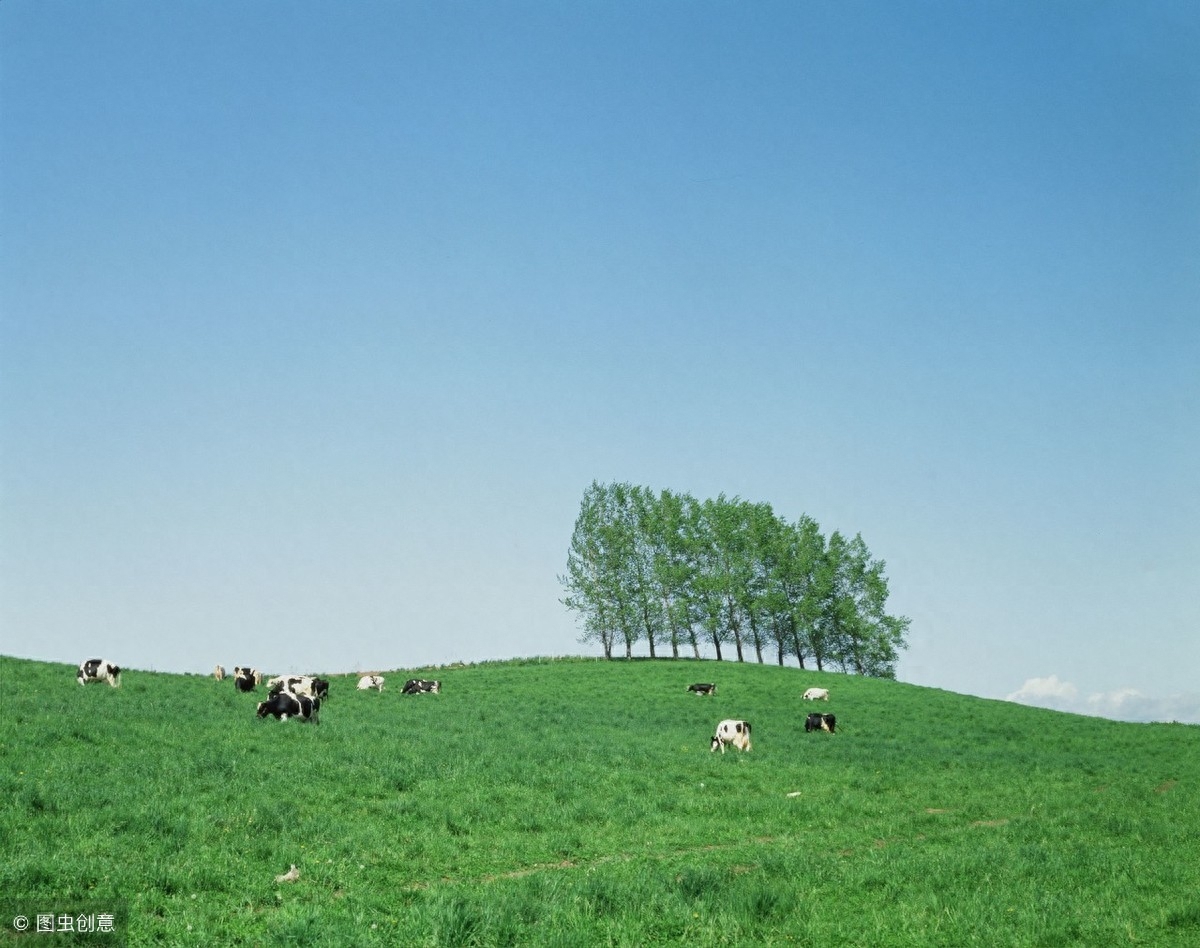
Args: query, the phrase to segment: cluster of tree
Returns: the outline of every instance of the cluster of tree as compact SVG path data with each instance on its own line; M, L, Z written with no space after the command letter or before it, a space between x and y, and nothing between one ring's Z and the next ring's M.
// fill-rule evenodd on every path
M802 669L810 659L818 670L831 669L892 679L910 619L886 614L888 587L883 560L873 560L860 535L848 539L836 531L826 540L815 521L803 515L794 524L775 514L769 504L720 497L699 502L690 496L620 483L593 483L584 494L569 548L562 603L579 614L583 629L581 641L600 643L607 659L620 644L629 659L637 642L646 641L651 658L669 646L674 658L689 647L697 659L703 644L722 658L722 646L733 644L739 662L751 646L762 664L764 649L774 648L780 666L786 655L794 655Z

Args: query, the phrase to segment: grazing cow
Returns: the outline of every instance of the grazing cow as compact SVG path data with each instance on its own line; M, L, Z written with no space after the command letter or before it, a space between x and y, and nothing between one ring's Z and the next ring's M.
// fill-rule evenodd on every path
M328 681L311 676L292 675L294 676L279 676L268 681L269 697L285 691L295 695L306 695L310 697L327 698L329 686Z
M293 675L289 676L280 676L269 679L267 683L269 697L284 691L296 694L306 694L311 696L311 685L312 679L308 676Z
M224 667L219 664L215 666L213 674L215 680L219 682L224 680L226 673Z
M257 705L257 717L262 718L272 714L277 720L286 720L291 717L309 721L315 724L319 724L320 699L306 695L295 695L283 690L270 696L267 701L261 702Z
M813 687L806 690L803 695L803 700L829 700L829 689Z
M715 695L716 687L715 683L696 683L688 686L687 691L696 693L698 695Z
M80 685L84 685L90 682L97 682L106 681L113 687L119 687L121 671L120 667L104 659L89 659L79 665L77 673L77 680Z
M251 692L255 690L257 682L255 676L247 674L241 674L234 678L235 689L240 692Z
M357 685L357 690L369 690L374 688L381 693L385 681L384 677L379 675L365 675L360 678Z
M828 713L809 713L806 718L805 727L806 732L810 732L816 730L822 730L831 733L835 733L836 718L834 714Z
M715 751L719 748L724 755L725 745L729 744L739 750L748 752L752 750L750 734L751 734L751 726L748 721L729 719L719 722L711 742L711 751Z
M409 679L402 688L402 694L436 693L440 693L441 681L439 680Z

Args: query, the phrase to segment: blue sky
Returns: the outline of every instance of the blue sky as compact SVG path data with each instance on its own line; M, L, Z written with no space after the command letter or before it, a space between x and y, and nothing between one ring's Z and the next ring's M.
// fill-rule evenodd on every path
M584 651L557 582L584 488L615 479L704 496L737 495L863 538L888 565L892 610L913 620L898 677L921 685L1134 719L1200 719L1200 95L1200 6L1183 3L188 3L7 1L0 5L0 628L5 653L73 663L99 653L128 667L192 672L247 662L272 671L347 670Z

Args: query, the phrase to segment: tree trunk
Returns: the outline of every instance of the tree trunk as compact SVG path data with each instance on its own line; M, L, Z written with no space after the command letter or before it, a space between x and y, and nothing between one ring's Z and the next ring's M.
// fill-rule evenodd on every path
M799 664L800 669L805 669L804 659L799 636L794 630L793 633L793 640L794 648Z

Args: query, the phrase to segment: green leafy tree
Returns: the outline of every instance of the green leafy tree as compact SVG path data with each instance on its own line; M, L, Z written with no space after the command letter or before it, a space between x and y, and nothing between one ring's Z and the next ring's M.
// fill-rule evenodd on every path
M651 658L668 643L675 658L687 644L699 659L701 637L722 661L724 645L733 643L738 661L744 661L747 643L761 664L765 647L774 644L779 665L792 653L802 669L810 659L820 671L829 666L864 675L894 677L898 654L905 646L909 620L886 613L888 585L883 561L873 559L860 534L849 540L836 530L826 542L817 523L805 515L792 524L776 516L769 505L724 496L698 503L692 496L619 483L592 484L585 492L568 553L567 572L559 578L564 588L563 603L580 615L583 642L598 642L609 659L620 642L628 659L638 641L645 638Z
M568 551L567 572L558 578L564 589L563 604L579 614L583 627L582 642L596 641L600 644L606 658L611 658L618 636L627 638L630 608L622 574L627 554L611 488L593 482L585 492Z
M899 650L904 647L910 619L888 615L885 607L889 593L884 561L872 559L862 536L857 534L852 540L845 542L840 553L836 581L836 643L837 663L844 670L874 677L894 678Z

